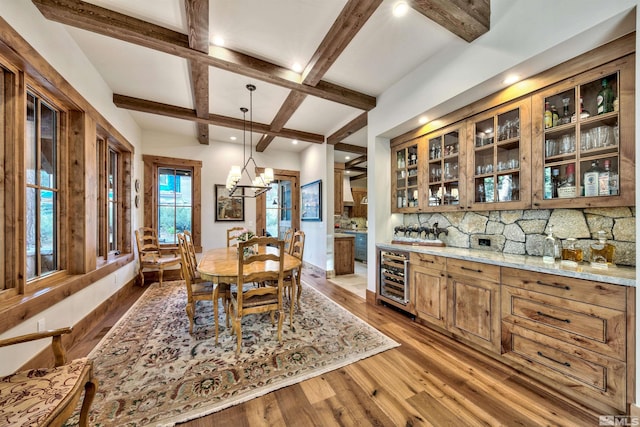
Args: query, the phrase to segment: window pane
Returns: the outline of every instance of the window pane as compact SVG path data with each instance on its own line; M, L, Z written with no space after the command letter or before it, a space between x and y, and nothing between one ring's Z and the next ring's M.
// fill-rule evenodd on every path
M116 224L116 210L117 204L109 201L108 208L108 231L109 251L113 251L117 249L115 237L115 233L117 229Z
M26 128L25 143L25 155L26 177L26 182L29 184L36 184L36 164L37 142L35 104L35 97L31 94L27 94Z
M37 211L36 206L36 190L33 188L26 188L26 241L27 275L27 280L37 276L36 247L37 247L36 228L37 221L36 220Z
M40 142L41 146L41 184L42 186L51 188L55 187L55 168L56 160L55 156L56 130L56 112L45 105L41 104Z
M158 168L158 192L159 196L158 205L158 238L160 244L177 244L176 233L186 230L192 230L192 172L189 170L184 170L169 168Z
M185 230L191 231L192 209L191 207L178 207L176 210L176 232L182 232Z
M41 274L51 272L57 270L56 253L56 220L55 197L55 193L51 191L41 191L40 206L40 234Z

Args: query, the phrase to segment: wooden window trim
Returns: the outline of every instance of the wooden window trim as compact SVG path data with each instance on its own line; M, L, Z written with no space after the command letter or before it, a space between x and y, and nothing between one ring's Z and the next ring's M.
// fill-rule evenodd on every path
M162 167L191 169L192 173L192 233L194 245L197 252L202 252L201 233L201 177L202 161L184 159L151 155L143 155L144 169L144 182L143 186L144 204L144 217L143 222L144 226L157 229L158 199L158 168Z

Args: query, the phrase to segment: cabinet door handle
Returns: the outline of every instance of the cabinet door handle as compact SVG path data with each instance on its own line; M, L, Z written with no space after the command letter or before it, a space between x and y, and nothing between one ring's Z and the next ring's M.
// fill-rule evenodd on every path
M563 319L550 315L547 314L540 311L537 311L537 313L540 317L541 316L555 320L566 323L571 323L570 319Z
M558 364L568 367L569 367L572 365L568 362L562 362L548 356L547 356L540 351L538 351L537 354L542 357L552 361Z
M482 270L478 269L474 269L463 266L461 266L462 271L463 270L470 271L478 273L482 273Z
M570 290L571 288L567 285L562 285L554 283L546 283L539 280L536 283L539 285L551 287L561 289Z

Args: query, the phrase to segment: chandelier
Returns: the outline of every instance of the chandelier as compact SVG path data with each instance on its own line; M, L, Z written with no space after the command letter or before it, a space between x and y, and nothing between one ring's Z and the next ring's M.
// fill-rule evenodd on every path
M252 101L253 93L256 89L256 85L250 84L246 85L250 95L250 108L242 107L240 109L243 114L243 158L244 162L242 167L235 165L231 167L226 180L226 187L229 192L229 197L256 197L271 189L270 185L274 178L273 168L265 168L263 173L258 174L255 171L255 178L252 178L247 168L252 161L254 170L258 168L252 154L252 129L253 125L252 114ZM249 159L246 158L246 113L250 112L250 118ZM251 184L240 184L243 175L246 175ZM245 188L249 192L244 192Z

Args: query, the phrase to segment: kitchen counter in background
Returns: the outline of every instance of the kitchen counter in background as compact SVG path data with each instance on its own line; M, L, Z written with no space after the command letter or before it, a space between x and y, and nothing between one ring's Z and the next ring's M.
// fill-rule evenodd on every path
M463 260L473 261L525 270L558 275L562 276L589 280L634 287L636 286L636 268L616 266L606 269L598 269L590 267L589 263L584 263L575 268L562 266L559 262L549 264L542 262L542 257L505 254L501 252L484 251L451 247L435 247L380 243L375 246L382 250L425 253Z
M334 269L336 275L353 274L355 267L354 263L355 255L355 237L353 233L344 233L336 232L334 235Z
M365 263L367 262L367 229L336 229L336 233L341 233L355 236L355 260Z

